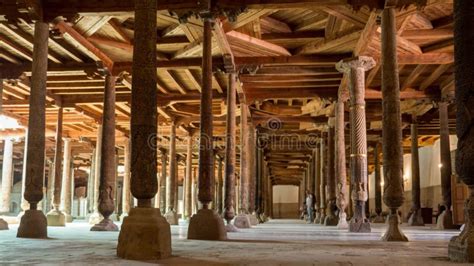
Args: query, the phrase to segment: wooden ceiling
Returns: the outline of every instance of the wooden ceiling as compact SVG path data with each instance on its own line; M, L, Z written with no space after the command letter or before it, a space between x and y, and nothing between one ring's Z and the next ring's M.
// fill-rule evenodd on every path
M377 62L377 66L366 74L367 123L369 146L380 140L381 132L380 24L377 11L364 7L355 11L343 0L309 1L249 1L217 1L225 6L247 6L234 22L223 18L214 28L213 49L214 62L213 91L214 134L217 149L224 149L226 105L225 98L227 88L226 55L232 54L235 65L240 74L239 101L248 105L251 121L277 144L284 136L298 136L296 142L301 143L327 129L328 117L332 115L339 88L347 87L347 77L335 70L335 64L341 59L361 55L372 56ZM121 146L129 134L131 83L131 68L134 26L133 1L60 1L43 1L45 14L64 17L52 20L49 44L49 62L47 88L48 100L46 116L48 143L47 157L52 158L58 106L64 106L64 135L76 141L73 150L76 165L87 165L97 133L97 126L101 119L104 84L104 68L120 76L117 86L116 129L117 145ZM439 133L438 116L435 101L444 96L454 94L453 60L453 0L429 0L422 10L413 6L397 11L397 24L399 64L404 132L404 147L409 148L409 125L412 115L418 116L421 145L431 145ZM195 1L176 1L160 1L156 45L158 55L159 145L167 149L170 119L174 117L179 120L178 139L178 153L184 157L186 149L185 134L199 129L199 104L201 85L202 21L190 17L186 23L180 23L179 9L195 7ZM22 125L27 123L33 41L33 24L18 6L5 1L4 8L0 8L0 76L3 80L3 114L16 118ZM297 184L311 159L311 146L305 146L296 152L288 149L288 143L280 142L279 150L266 149L265 154L274 184ZM22 129L1 131L0 136L23 135ZM23 153L22 148L17 147L18 156ZM456 111L450 108L451 119ZM454 119L449 126L454 130Z

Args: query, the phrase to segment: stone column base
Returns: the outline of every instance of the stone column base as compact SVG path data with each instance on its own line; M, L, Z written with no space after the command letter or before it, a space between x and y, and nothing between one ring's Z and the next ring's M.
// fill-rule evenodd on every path
M104 219L99 223L95 225L91 228L91 231L119 231L119 229L117 225L115 225L111 219L107 218L108 219Z
M419 209L415 211L414 211L411 215L408 220L408 225L411 226L424 226L424 222L422 217L421 214L421 210Z
M225 226L226 233L227 232L238 232L239 230L231 223L227 223Z
M453 225L452 213L451 210L444 210L439 216L437 222L437 226L436 228L441 230L448 229L453 229L457 228Z
M238 228L244 229L247 228L251 228L251 223L248 215L246 214L238 214L234 219L234 225Z
M389 214L388 219L388 226L387 230L383 236L381 240L386 241L396 241L405 242L409 240L407 238L400 229L399 224L399 218L398 214Z
M171 256L171 233L170 226L157 208L140 208L132 208L127 218L125 216L119 236L117 250L117 256L121 258L133 260L151 260L164 259Z
M254 212L253 214L249 215L248 216L250 221L250 225L253 226L257 226L259 223L257 216Z
M45 216L42 211L36 210L27 210L21 219L17 234L17 237L22 238L47 238L47 220Z
M320 219L321 221L320 216L322 215L318 212L320 211L316 212L314 220L315 225L316 224L320 224Z
M370 222L367 220L369 219L363 219L357 220L353 218L349 223L349 232L368 233L372 232L371 231L371 229Z
M99 223L105 218L100 214L101 213L95 212L90 215L88 220L89 224L94 225Z
M207 209L200 209L196 214L191 217L188 229L188 239L207 240L227 240L227 235L223 220L217 213L211 210Z
M0 230L9 230L8 223L4 220L1 218L0 219Z
M73 219L73 218L70 214L66 213L64 213L65 217L66 223L72 223Z
M348 229L349 227L349 225L346 218L347 218L347 217L346 213L342 213L339 215L339 219L337 224L337 228L340 229Z
M332 215L328 215L330 216L326 216L324 220L324 225L327 226L337 226L339 221L337 217Z
M167 222L171 225L179 225L179 219L177 214L176 211L168 211L164 216Z
M54 209L49 212L48 212L46 216L47 218L47 225L50 226L65 226L66 224L65 215L60 211L56 209Z

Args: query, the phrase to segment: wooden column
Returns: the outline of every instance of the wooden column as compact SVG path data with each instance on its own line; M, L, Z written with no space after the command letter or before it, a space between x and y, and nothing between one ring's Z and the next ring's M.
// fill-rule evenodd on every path
M209 205L212 201L214 197L214 192L215 180L214 176L213 133L212 96L212 82L213 78L212 67L212 29L215 23L213 17L204 18L203 36L202 77L202 87L200 107L200 137L198 191L198 199L202 204L202 209L197 212L191 219L188 229L188 239L213 240L226 240L227 236L222 218L216 213L209 209Z
M399 223L398 208L402 205L404 200L403 175L403 160L401 123L400 102L400 89L397 56L397 38L395 12L394 8L385 8L382 13L382 78L383 134L382 134L384 173L384 194L383 198L386 205L390 210L388 228L381 240L388 241L409 241L399 228Z
M451 207L452 206L451 189L451 177L452 173L451 164L451 158L449 130L449 116L448 111L449 101L444 99L438 103L439 110L440 128L440 165L441 179L442 201L443 199L442 205L445 209L438 218L437 229L450 229L454 228L453 223Z
M463 230L459 236L452 238L449 244L448 253L450 260L460 262L474 262L474 170L473 166L474 156L474 126L473 119L474 79L473 67L474 63L474 53L472 46L474 39L474 10L473 6L474 2L467 0L458 0L454 2L454 19L455 70L456 92L456 121L458 142L457 146L456 161L456 171L461 181L469 187L470 194L465 204L465 225Z
M340 61L336 66L340 72L344 72L350 75L350 104L351 112L350 114L351 120L351 195L354 206L354 215L349 224L349 232L371 232L370 222L366 217L366 203L368 199L367 162L367 139L365 105L365 72L375 66L375 61L370 57L362 56Z
M321 169L322 165L321 158L321 144L319 139L316 144L316 148L314 152L315 159L314 163L315 163L314 169L315 168L314 174L315 184L314 190L315 198L315 218L314 223L319 224L321 221L321 214L320 210L321 200Z
M123 176L122 195L122 209L121 220L122 220L127 216L130 211L131 207L131 203L132 199L130 189L130 165L131 161L130 154L130 140L128 139L127 138L124 144L124 172Z
M421 209L420 186L420 171L419 164L418 141L418 130L417 125L416 116L414 116L411 126L411 165L412 187L412 207L411 211L412 213L408 221L408 224L414 226L424 226L423 219L421 215Z
M241 109L240 116L240 178L240 195L239 202L240 208L239 213L248 213L249 191L249 163L248 159L249 145L248 140L249 136L249 132L247 120L247 105L241 102L240 109Z
M382 196L381 189L382 185L380 168L379 159L380 143L377 143L374 147L374 165L375 187L375 211L377 215L373 222L376 223L383 223L386 221L385 220L382 216Z
M87 193L87 198L88 214L93 213L94 197L94 175L96 150L96 148L94 148L91 155L90 159L91 163L89 170L88 180ZM53 189L54 191L54 186Z
M99 196L100 176L101 166L102 148L101 150L102 143L103 127L100 123L97 126L97 132L96 151L94 161L94 176L93 191L94 193L93 212L89 218L89 223L93 225L99 223L103 218L99 211Z
M216 195L217 193L216 200L216 208L218 213L221 214L222 214L223 208L223 158L219 156L218 157L217 177L217 184Z
M157 90L156 86L157 82L156 42L157 38L157 0L135 0L135 6L134 45L132 71L131 122L131 190L133 195L137 200L138 207L131 209L129 216L125 218L121 228L118 241L117 254L120 258L139 260L150 260L163 259L171 256L171 235L170 226L162 216L159 209L152 207L152 198L156 195L158 187L157 176ZM146 235L142 232L151 232Z
M117 167L116 162L115 139L115 88L117 77L111 75L107 75L105 81L104 97L102 121L102 139L100 149L101 149L100 172L99 197L99 204L98 209L103 218L99 223L94 225L91 229L91 231L118 231L118 228L109 217L114 212L115 208L114 196L116 181L116 171Z
M327 215L324 224L327 226L336 226L339 220L335 212L337 208L336 201L336 186L335 163L335 117L329 118L328 143L328 158L327 189L328 194L327 201Z
M255 133L256 135L255 126L251 123L249 123L248 151L248 162L249 168L248 172L249 188L249 195L248 208L249 214L254 214L256 206L255 202L256 194L256 160L256 147L255 143L256 139ZM251 222L254 223L252 217Z
M10 213L11 195L13 184L13 139L9 138L6 138L3 140L4 144L3 152L2 171L2 179L1 186L2 194L0 204L0 213Z
M60 206L61 211L65 216L66 222L68 223L72 222L71 207L72 203L71 198L71 192L72 194L71 185L72 180L71 173L71 156L72 158L71 151L71 139L67 138L63 138L64 144L63 162L62 173L62 181L61 186L62 184L61 192L60 201L61 199Z
M191 217L192 213L192 159L193 153L192 155L193 138L192 133L188 133L187 140L187 150L186 163L185 186L185 190L184 188L185 194L184 192L185 196L184 205L185 203L184 212L184 216L187 220Z
M169 163L170 161L169 170L169 175L166 180L166 195L167 211L165 217L170 225L178 225L178 218L177 213L175 208L176 204L176 194L175 194L177 186L177 165L176 142L176 122L174 118L171 121L170 130Z
M319 208L320 214L320 219L319 223L323 225L325 220L326 214L326 183L327 179L326 176L327 172L325 168L326 168L326 144L325 144L327 136L327 133L323 132L322 131L322 136L320 140L320 164L321 162L320 171L320 210Z
M229 75L229 82L227 92L227 103L226 138L225 163L225 187L224 194L225 192L224 201L224 218L227 222L226 229L228 231L236 231L235 227L231 224L231 220L235 217L235 204L234 200L235 196L235 167L236 153L235 149L236 145L236 114L235 116L236 108L236 96L237 76L234 72Z
M160 200L160 207L159 207L162 213L166 213L167 209L166 210L167 205L166 196L166 191L167 184L166 186L167 176L167 153L165 149L160 149L161 155L161 171L159 186L160 184L160 194L159 192Z
M31 87L29 101L29 116L27 141L28 145L27 153L26 174L26 184L24 198L30 203L30 208L21 219L17 237L34 238L47 238L47 221L45 216L41 211L37 210L38 204L43 197L44 170L45 154L45 117L46 95L46 88L48 57L48 49L49 25L41 21L37 21L35 25L33 47L33 59L32 66Z
M335 114L335 173L337 185L337 197L336 201L339 212L338 222L337 227L340 229L348 229L347 217L346 210L348 202L347 187L346 163L345 140L345 132L344 109L344 104L345 100L340 97L336 103Z
M61 106L58 110L56 128L55 142L54 165L53 176L52 174L53 181L52 200L52 209L47 215L47 222L49 226L65 226L66 222L64 214L60 210L61 195L62 181L62 171L61 173L63 151L62 150L62 131L63 113L63 109ZM91 173L93 170L91 168Z

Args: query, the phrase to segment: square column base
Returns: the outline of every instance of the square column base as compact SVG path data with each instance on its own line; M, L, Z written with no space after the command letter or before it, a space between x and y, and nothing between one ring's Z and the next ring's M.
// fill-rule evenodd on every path
M121 229L119 236L117 250L117 256L125 259L136 260L155 260L167 258L171 256L171 233L170 226L160 212L159 208L137 208L139 207L131 209L129 216L125 217Z
M8 223L4 220L0 218L0 230L9 230Z
M66 224L66 218L64 214L58 210L54 209L49 212L48 212L46 216L47 220L47 225L50 226L59 226L64 227Z
M21 219L17 234L17 237L22 238L35 238L42 239L47 238L47 220L45 216L42 211L36 210L27 210Z
M259 223L257 216L257 215L258 214L254 213L250 215L249 214L250 225L253 226L257 226Z
M211 210L207 209L200 209L197 213L191 217L188 229L188 239L205 240L227 240L227 235L223 220L217 213Z
M238 214L234 219L234 225L238 228L242 228L240 229L247 228L251 228L251 223L249 217L249 215L245 214Z
M91 231L119 231L119 229L117 225L115 225L111 219L104 219L99 223L95 225L91 228Z

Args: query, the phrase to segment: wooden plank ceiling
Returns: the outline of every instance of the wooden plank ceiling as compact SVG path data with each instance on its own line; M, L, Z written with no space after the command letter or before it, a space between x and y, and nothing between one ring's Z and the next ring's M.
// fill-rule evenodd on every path
M274 184L298 184L311 158L311 138L327 127L328 117L332 114L339 87L347 86L347 79L335 69L335 62L354 55L373 56L379 64L366 75L367 120L370 146L380 140L381 132L380 26L378 15L365 8L355 11L337 1L323 1L318 5L307 5L301 1L297 3L275 4L280 1L260 1L268 4L252 4L233 22L224 20L216 26L213 42L213 53L216 70L213 77L214 103L213 101L215 147L222 152L224 145L226 106L224 101L227 83L224 55L231 55L240 73L241 85L240 101L248 104L252 121L276 145L265 148L265 157ZM81 13L75 20L56 19L52 25L49 42L48 99L47 111L48 157L52 158L52 148L58 107L61 103L64 108L64 135L75 140L73 150L77 167L89 165L91 150L96 139L98 123L101 119L104 82L102 67L121 71L117 86L116 131L119 148L129 134L131 81L130 71L133 48L134 17L132 11L102 12L99 5L95 13L93 6L86 10L69 10L65 7L57 12ZM428 145L438 138L437 110L433 102L443 94L453 94L453 1L432 1L422 10L411 7L397 12L399 63L403 117L404 147L409 148L409 124L413 114L419 117L420 145ZM184 159L186 149L185 134L199 129L199 101L201 86L202 22L190 18L186 24L181 24L177 16L167 10L159 10L156 47L158 52L159 134L160 147L167 148L170 119L175 116L178 120L178 154ZM33 43L33 24L23 19L3 20L0 12L0 76L3 80L3 112L26 124L28 115L29 80ZM21 129L0 132L2 136L23 134ZM18 79L9 76L15 71L24 72ZM296 143L302 144L297 152L288 148ZM286 136L298 136L290 142L282 141ZM23 151L18 146L15 151L20 158ZM456 110L449 110L452 119ZM454 119L449 124L454 130Z

